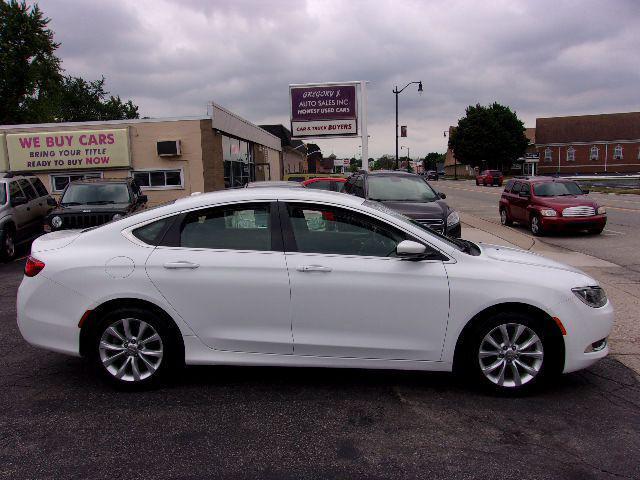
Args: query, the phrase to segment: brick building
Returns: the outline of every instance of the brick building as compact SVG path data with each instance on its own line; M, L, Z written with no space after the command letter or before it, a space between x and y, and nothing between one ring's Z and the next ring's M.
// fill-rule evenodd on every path
M539 154L538 173L543 175L558 173L564 174L615 173L640 173L640 112L623 113L543 118L536 119L535 146Z

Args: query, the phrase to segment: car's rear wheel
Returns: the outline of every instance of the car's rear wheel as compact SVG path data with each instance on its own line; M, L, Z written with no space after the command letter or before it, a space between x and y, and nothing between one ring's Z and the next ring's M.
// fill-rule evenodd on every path
M553 372L553 353L546 348L552 343L547 340L546 332L540 323L526 315L517 313L502 313L483 323L474 329L467 354L468 369L477 382L484 386L504 393L524 391L543 381L549 372Z
M501 224L505 226L511 226L513 223L508 213L507 209L503 207L503 208L500 209L500 214Z
M533 214L530 219L530 230L533 235L538 236L542 236L544 233L540 217L537 214Z
M1 250L0 253L1 260L6 261L12 260L14 258L16 253L15 236L14 229L8 228L3 231L0 237L0 246Z
M107 380L119 387L127 389L146 388L157 384L179 365L179 351L174 334L167 326L164 320L145 310L136 308L121 308L107 313L99 323L94 339L94 346L91 353L95 365Z

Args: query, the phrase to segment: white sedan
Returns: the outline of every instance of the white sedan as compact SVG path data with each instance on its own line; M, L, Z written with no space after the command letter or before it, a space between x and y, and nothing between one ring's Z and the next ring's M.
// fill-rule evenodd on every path
M56 352L87 357L106 378L122 386L137 387L155 383L183 364L218 364L374 368L465 372L469 378L496 389L510 391L529 387L556 373L586 368L608 353L607 338L613 325L613 308L596 281L577 269L525 251L449 239L377 203L342 194L308 189L268 188L228 190L189 197L91 229L51 233L34 241L18 296L18 326L27 342Z

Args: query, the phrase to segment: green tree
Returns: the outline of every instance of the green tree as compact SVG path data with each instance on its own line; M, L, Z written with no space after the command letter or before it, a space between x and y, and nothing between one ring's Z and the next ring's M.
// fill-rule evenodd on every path
M434 152L430 152L424 157L423 162L425 171L428 170L437 170L437 164L443 162L444 162L446 154L442 153Z
M54 42L53 33L47 26L50 20L44 17L38 5L28 6L25 1L9 0L0 0L0 124L103 120L139 118L138 107L130 101L124 102L117 96L110 95L105 89L105 78L88 82L81 78L70 76L63 76L60 61L54 53L60 44Z
M105 78L89 82L77 77L65 76L60 86L53 95L50 103L54 117L54 121L65 122L100 120L130 119L139 118L138 107L130 100L124 103L119 96L110 95L104 88Z
M362 161L357 159L353 156L350 160L349 167L349 171L353 173L354 172L356 172L362 168Z
M466 116L460 119L457 127L451 133L449 140L449 147L453 150L458 161L473 167L498 169L503 170L509 167L512 162L523 155L528 145L524 124L510 108L494 102L492 105L486 107L481 105L469 106L466 110Z
M389 155L385 154L377 159L374 163L373 170L391 170L395 168L395 158Z
M7 2L0 0L0 124L12 124L25 122L44 121L49 109L46 104L48 95L57 88L61 79L60 72L60 62L54 53L59 45L53 41L53 33L47 26L50 20L44 17L37 4L30 7L23 1L11 0Z

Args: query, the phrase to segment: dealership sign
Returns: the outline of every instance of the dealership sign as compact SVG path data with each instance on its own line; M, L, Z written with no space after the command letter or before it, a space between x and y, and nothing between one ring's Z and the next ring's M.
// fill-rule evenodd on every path
M10 169L17 172L28 171L104 168L126 167L130 166L130 151L128 129L109 130L60 131L54 132L20 133L6 135L6 144Z
M292 136L296 138L338 136L357 136L358 132L357 111L357 97L355 84L319 84L315 85L290 85L291 127Z

